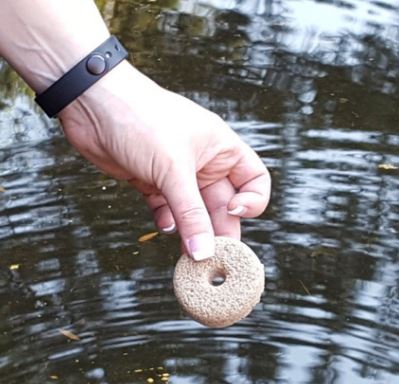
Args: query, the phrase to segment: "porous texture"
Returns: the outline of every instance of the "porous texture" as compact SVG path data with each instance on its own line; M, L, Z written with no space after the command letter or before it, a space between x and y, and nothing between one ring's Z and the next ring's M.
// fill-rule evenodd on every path
M198 262L186 255L182 255L176 264L173 281L175 294L183 310L195 320L209 327L225 327L231 325L247 316L259 301L264 288L264 267L251 249L243 243L234 239L223 237L216 237L216 248L214 257ZM225 276L225 281L220 285L216 286L211 283L215 276Z

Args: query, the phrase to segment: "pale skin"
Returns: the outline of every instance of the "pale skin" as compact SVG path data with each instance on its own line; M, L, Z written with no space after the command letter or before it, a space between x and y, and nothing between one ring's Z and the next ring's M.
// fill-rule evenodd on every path
M268 171L254 151L241 140L221 118L186 98L166 90L155 83L125 60L58 114L66 138L86 158L104 172L118 179L126 180L142 194L153 213L155 222L161 231L168 233L178 230L185 250L197 261L213 255L215 234L240 239L240 217L255 217L262 213L268 204L270 192L270 179ZM0 53L36 93L42 92L108 37L109 31L92 0L1 0L0 5Z

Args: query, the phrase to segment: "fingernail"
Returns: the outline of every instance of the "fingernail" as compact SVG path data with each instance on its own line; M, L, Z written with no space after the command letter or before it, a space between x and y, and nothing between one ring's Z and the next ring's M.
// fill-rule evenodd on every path
M237 207L233 209L228 211L228 214L236 216L239 216L243 214L246 210L247 209L243 206L237 206Z
M161 232L166 234L170 234L175 232L176 230L176 226L173 222L173 224L167 227L161 228Z
M214 256L215 249L215 245L214 236L208 233L203 233L194 236L188 240L188 250L191 255L195 261L200 261L208 258Z

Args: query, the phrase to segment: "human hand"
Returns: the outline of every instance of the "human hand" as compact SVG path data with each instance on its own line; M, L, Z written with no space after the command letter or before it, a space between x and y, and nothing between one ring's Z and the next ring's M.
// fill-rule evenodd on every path
M157 226L165 233L173 232L175 228L179 231L185 248L194 259L199 260L212 256L214 251L214 235L220 235L240 238L240 217L255 217L263 212L268 202L270 193L270 177L261 160L218 116L181 96L161 88L126 62L123 62L62 111L59 115L66 137L84 156L102 170L116 178L126 180L142 193L154 215Z

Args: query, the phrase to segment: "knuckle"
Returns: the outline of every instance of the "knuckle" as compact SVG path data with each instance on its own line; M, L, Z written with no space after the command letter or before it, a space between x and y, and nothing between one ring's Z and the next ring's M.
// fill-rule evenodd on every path
M184 206L186 207L181 207L180 214L180 221L182 225L185 225L190 224L194 222L199 222L207 213L206 209L204 207L196 206Z

